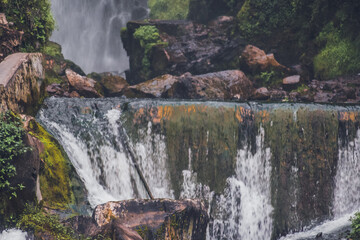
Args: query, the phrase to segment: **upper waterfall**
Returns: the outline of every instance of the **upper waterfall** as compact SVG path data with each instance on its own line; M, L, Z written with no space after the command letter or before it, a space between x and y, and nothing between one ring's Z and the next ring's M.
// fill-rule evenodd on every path
M64 56L79 65L86 73L95 72L122 72L128 68L128 60L120 38L120 32L129 20L145 18L147 15L147 0L55 0L51 0L52 4L52 10L56 23L56 28L52 35L51 39L61 45Z

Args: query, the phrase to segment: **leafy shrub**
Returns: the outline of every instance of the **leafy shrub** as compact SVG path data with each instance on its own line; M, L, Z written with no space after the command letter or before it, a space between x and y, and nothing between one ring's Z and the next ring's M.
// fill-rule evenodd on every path
M188 14L189 8L189 4L190 0L149 0L150 16L151 20L152 19L173 20L186 19Z
M144 56L142 60L142 64L143 68L142 73L145 77L146 78L150 73L150 58L152 50L155 46L161 46L166 47L167 43L162 41L158 30L155 26L149 25L145 25L147 26L142 26L136 29L134 36L135 39L139 40L141 46L144 50Z
M352 224L351 223L352 230L349 236L350 239L360 239L360 212L359 212L355 214L355 217L351 218Z
M5 12L9 21L14 22L15 28L19 30L24 32L23 39L23 43L24 50L28 51L32 51L38 48L38 44L44 44L48 40L51 35L52 31L54 30L55 22L51 13L50 5L51 7L50 0L0 0L0 12Z
M21 184L14 186L11 183L11 179L16 176L16 169L13 164L13 160L31 149L24 144L23 140L25 133L20 121L14 114L8 112L0 115L0 180L0 197L3 199L12 199L13 197L17 197L17 191L21 190L25 187Z
M338 29L334 27L333 23L329 23L319 35L317 41L321 43L322 42L327 44L314 59L314 69L316 77L322 79L330 79L338 76L357 73L360 69L360 35L357 40L352 40L347 37Z

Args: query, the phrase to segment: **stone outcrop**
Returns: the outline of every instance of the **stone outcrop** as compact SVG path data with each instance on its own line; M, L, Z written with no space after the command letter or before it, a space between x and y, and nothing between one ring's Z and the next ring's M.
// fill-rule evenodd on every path
M125 94L128 97L139 97L162 98L193 99L216 100L228 100L235 99L244 101L249 99L255 89L254 89L251 81L246 77L244 73L238 70L230 70L226 71L218 72L194 76L189 73L187 73L179 77L177 77L170 75L165 75L137 85L129 87Z
M23 32L17 31L13 29L10 27L8 22L4 13L0 13L0 62L7 56L13 53L17 52L22 40Z
M207 25L186 21L165 21L151 20L148 22L140 22L132 21L127 24L127 30L122 33L122 39L125 48L130 59L130 70L127 74L127 80L132 84L136 84L164 74L181 75L187 72L196 75L225 70L236 63L245 46L242 40L232 37L231 32L235 22L232 17L223 16L218 18ZM168 44L154 47L147 57L150 61L149 72L149 76L144 76L142 72L146 66L142 62L145 51L138 40L133 37L137 27L151 25L156 26L159 30L161 40Z
M102 97L102 96L96 89L96 81L90 78L85 77L78 74L72 70L70 69L66 69L65 73L70 86L70 92L72 92L71 89L77 92L80 96L87 97Z
M267 71L273 71L273 70L282 72L291 71L282 65L275 59L274 54L267 54L262 50L255 46L251 45L247 45L244 50L241 54L240 58L241 64L242 65L241 69L246 70L250 72L255 73Z
M17 53L7 57L4 61L0 63L0 111L11 110L18 113L23 113L34 114L43 96L43 82L45 75L42 63L43 57L41 53Z
M72 227L78 234L85 234L86 237L109 236L113 239L121 239L138 240L142 239L155 240L165 239L194 240L201 240L206 238L206 230L209 219L206 208L200 200L180 200L159 199L155 200L132 200L116 202L110 202L97 206L94 211L92 218L88 217L76 217L68 220L66 224Z
M100 226L110 223L112 218L117 218L119 221L130 229L137 230L142 237L154 235L153 239L192 239L200 240L206 238L206 229L208 221L208 217L206 209L203 203L199 200L172 200L164 199L162 200L134 200L119 202L110 202L96 207L93 214L93 217L97 224Z

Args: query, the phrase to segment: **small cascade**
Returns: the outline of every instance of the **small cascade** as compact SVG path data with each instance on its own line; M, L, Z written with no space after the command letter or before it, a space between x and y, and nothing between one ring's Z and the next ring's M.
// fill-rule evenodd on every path
M354 140L349 142L344 148L340 147L339 152L339 158L337 171L335 181L336 186L334 192L334 204L333 209L335 218L339 218L347 214L353 213L356 211L360 211L360 180L359 176L360 170L360 130L358 130L356 136Z
M57 24L51 39L61 45L64 56L79 65L86 73L95 72L122 72L128 68L128 61L126 53L122 46L120 35L121 28L126 27L126 23L131 20L145 18L147 15L147 0L56 0L51 0L52 6L52 11Z
M354 130L358 123L346 120L346 111L358 114L360 119L360 107L346 108L334 106L305 105L275 104L263 105L235 103L129 100L116 98L106 99L77 99L49 98L36 118L62 145L87 189L89 201L92 207L107 201L149 197L143 179L155 198L201 198L208 207L210 221L207 232L207 240L227 239L232 240L273 239L312 239L321 232L326 239L332 240L349 227L351 214L360 209L360 129L356 133L351 129L345 137L339 126L351 125ZM305 214L313 209L318 210L311 219ZM284 222L288 224L297 223L289 227L281 226ZM340 130L344 144L340 144ZM319 194L324 188L329 190ZM287 232L293 233L282 237Z
M7 229L9 230L5 230L1 233L0 234L0 240L30 240L27 233L17 229Z

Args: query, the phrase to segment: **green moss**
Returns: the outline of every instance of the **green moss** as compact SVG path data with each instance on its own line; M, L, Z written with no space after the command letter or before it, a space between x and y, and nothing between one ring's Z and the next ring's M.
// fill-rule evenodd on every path
M351 218L352 224L351 223L352 230L350 234L349 233L349 238L352 239L360 239L360 212L357 212L354 217Z
M167 47L168 43L164 42L161 40L159 30L154 26L150 25L146 25L140 27L135 30L134 37L136 39L140 42L140 45L144 50L142 62L142 66L141 75L142 75L144 79L148 79L151 74L150 63L153 48L158 47Z
M71 188L70 169L66 155L57 142L42 126L34 121L32 121L29 126L31 130L30 133L41 141L44 145L44 151L40 157L44 163L44 167L40 174L40 183L41 191L44 201L45 206L52 208L59 209L65 209L74 201L74 197Z
M48 55L55 58L59 58L59 59L63 58L62 50L60 45L56 43L50 41L45 44L47 45L44 45L41 52L46 55Z
M43 233L45 236L49 234L56 239L63 240L68 240L79 239L75 234L73 230L69 227L64 226L60 221L59 217L57 215L53 215L48 213L43 210L38 206L27 205L27 206L20 218L17 224L17 227L25 231L30 231L34 232L35 236L41 236Z
M150 16L151 20L152 19L173 20L186 19L188 14L189 8L189 4L190 0L149 0Z
M303 226L311 224L312 219L324 219L328 218L331 211L331 207L333 188L332 180L336 173L337 156L338 132L339 124L337 112L328 110L313 110L306 107L297 109L287 108L274 109L269 112L267 118L256 117L259 126L262 125L265 130L265 145L271 149L271 157L272 173L271 177L272 203L274 210L273 239L277 239L279 235L290 230L300 230ZM292 203L296 203L295 207Z

